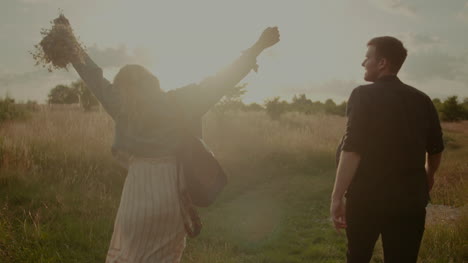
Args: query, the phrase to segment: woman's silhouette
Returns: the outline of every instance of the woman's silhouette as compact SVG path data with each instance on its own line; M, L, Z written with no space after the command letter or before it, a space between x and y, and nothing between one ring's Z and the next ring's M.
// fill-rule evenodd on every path
M244 52L235 62L214 76L205 79L198 84L192 84L185 87L166 92L160 89L158 79L141 65L126 65L120 70L111 83L103 77L102 71L84 52L84 59L73 59L72 64L83 80L115 122L115 136L112 152L128 169L114 226L114 230L107 256L106 262L179 262L185 245L186 232L181 211L184 207L179 200L177 168L175 154L180 149L183 136L189 133L196 136L201 136L201 117L253 69L257 70L256 57L265 49L279 42L279 33L276 27L266 28L255 44Z

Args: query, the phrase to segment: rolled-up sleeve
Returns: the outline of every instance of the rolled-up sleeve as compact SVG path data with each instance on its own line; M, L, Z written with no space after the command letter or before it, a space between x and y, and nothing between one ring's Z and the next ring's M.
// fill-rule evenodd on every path
M427 140L426 145L426 152L430 155L441 153L444 149L443 135L438 114L436 109L433 103L429 100L429 124Z
M366 106L363 100L362 96L362 92L359 87L354 89L348 101L347 108L347 118L346 131L343 140L342 150L349 152L354 152L362 154L364 152L368 126L368 111L366 111Z
M103 72L101 68L95 64L93 60L85 53L84 61L80 63L73 63L74 68L83 80L88 88L96 97L104 108L114 120L120 109L120 102L119 97L116 90L113 86L108 80L103 77Z

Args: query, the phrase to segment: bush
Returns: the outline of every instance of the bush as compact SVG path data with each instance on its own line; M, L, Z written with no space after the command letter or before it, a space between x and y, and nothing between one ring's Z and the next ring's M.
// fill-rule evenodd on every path
M442 107L442 101L438 98L434 98L432 101L437 111L440 112L440 111Z
M252 104L245 105L244 108L245 111L252 111L256 112L265 110L265 108L259 104L257 103L250 103Z
M439 106L440 108L441 119L444 121L459 121L465 119L466 119L466 111L462 105L458 103L458 97L456 96L453 96L449 97Z
M243 84L235 87L226 95L213 107L212 111L217 113L219 114L223 114L229 111L235 111L244 110L245 106L245 105L242 101L242 97L245 93L246 92L245 87L246 89L247 84Z
M278 120L281 115L286 112L288 107L288 103L285 101L280 101L280 97L273 97L275 98L266 101L265 104L266 110L271 119L276 120Z
M4 98L0 98L0 123L10 120L26 118L27 112L25 108L20 106L17 104L15 104L15 100L7 96Z
M462 119L468 120L468 98L465 98L462 104L461 104L464 111L464 118Z
M37 102L37 101L32 100L28 100L25 104L21 105L28 111L34 112L39 110L39 106Z
M313 102L313 101L307 98L305 94L294 95L291 103L284 101L279 101L279 97L274 98L266 101L265 105L268 113L269 110L269 115L274 119L278 119L281 114L285 112L296 112L308 114L318 114L323 113L331 115L336 115L343 116L345 115L347 103L345 102L338 105L331 99L327 99L324 103L317 101Z
M289 109L292 111L308 113L311 113L311 110L313 106L313 102L309 99L307 99L305 94L302 94L298 95L294 95L293 99L292 97L292 101L289 105Z

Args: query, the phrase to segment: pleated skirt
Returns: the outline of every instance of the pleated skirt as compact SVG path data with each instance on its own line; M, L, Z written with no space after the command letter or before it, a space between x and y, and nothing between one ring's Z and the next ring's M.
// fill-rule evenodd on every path
M181 206L179 201L178 186L182 177L177 175L177 166L175 158L169 157L155 159L135 159L131 160L123 189L120 203L114 225L114 229L105 263L175 263L180 261L185 246L186 234L181 213Z

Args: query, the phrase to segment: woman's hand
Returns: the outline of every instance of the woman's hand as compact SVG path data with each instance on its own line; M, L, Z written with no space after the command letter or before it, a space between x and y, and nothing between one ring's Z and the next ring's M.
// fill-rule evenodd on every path
M280 36L279 32L278 27L267 27L263 32L257 41L255 45L256 46L262 50L263 50L274 45L280 41Z
M46 68L50 71L61 69L66 69L69 63L76 63L83 62L85 55L84 49L75 36L68 20L62 13L60 16L52 21L52 27L49 29L41 29L42 40L36 45L34 45L35 50L30 52L36 62L36 65L40 65Z
M263 32L259 38L253 46L249 49L254 55L254 56L258 56L263 50L274 45L279 42L280 38L279 32L277 27L267 27Z
M62 38L62 45L66 47L69 52L69 62L73 63L82 62L84 50L73 32L73 30L68 19L62 14L60 14L59 17L53 20L54 26L56 29L57 35Z

